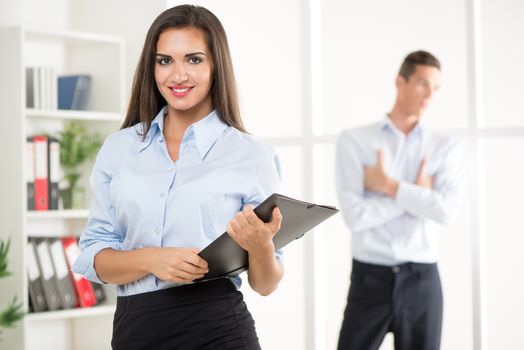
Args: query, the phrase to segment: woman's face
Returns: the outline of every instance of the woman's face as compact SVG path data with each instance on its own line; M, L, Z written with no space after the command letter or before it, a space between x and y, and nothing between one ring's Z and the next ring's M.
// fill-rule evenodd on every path
M188 27L184 28L170 28L161 33L156 45L155 82L160 92L167 102L168 106L176 112L183 114L189 114L193 117L202 117L212 112L212 101L210 90L212 85L213 65L212 58L207 46L204 32L197 28Z

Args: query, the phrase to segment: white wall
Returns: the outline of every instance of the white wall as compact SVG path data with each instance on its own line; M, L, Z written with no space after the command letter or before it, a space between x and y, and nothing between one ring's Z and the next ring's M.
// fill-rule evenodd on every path
M3 0L0 4L0 26L15 26L22 25L34 27L53 29L65 29L70 26L71 16L71 0L48 0L44 1L30 0Z
M485 110L485 124L492 136L485 140L485 163L486 197L485 226L486 230L487 304L486 308L487 322L487 349L524 349L524 339L518 336L524 324L524 282L521 268L524 264L524 256L521 249L524 244L524 230L521 218L524 211L524 188L522 179L524 178L524 158L522 154L524 147L524 108L522 102L523 93L522 82L524 78L524 40L524 2L517 0L482 0L482 23L483 45L482 56L483 60L482 71L484 80L483 103Z

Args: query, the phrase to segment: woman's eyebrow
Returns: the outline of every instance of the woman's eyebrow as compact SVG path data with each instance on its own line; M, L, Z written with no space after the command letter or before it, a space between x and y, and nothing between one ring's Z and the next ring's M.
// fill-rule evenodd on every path
M197 51L199 52L194 52L183 55L186 57L188 57L196 55L201 55L205 56L205 53L203 52ZM169 55L160 53L157 53L156 56L159 56L163 58L173 58Z
M189 53L184 56L187 57L197 55L204 55L205 57L205 53L203 52L192 52L194 53Z

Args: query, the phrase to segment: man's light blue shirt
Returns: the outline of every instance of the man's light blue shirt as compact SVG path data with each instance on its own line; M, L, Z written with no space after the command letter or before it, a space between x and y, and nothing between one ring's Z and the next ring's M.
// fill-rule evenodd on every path
M163 133L165 106L153 120L149 131L144 140L137 132L142 130L142 123L119 131L108 137L99 152L90 179L93 195L88 222L80 238L81 253L73 267L74 272L85 276L92 281L101 282L94 269L94 257L100 250L108 248L128 251L144 247L182 247L203 249L226 230L227 223L249 203L255 207L277 190L280 183L280 169L278 157L271 147L261 143L251 136L225 124L214 111L204 118L188 127L181 142L178 161L173 162L168 153ZM117 286L117 294L121 296L153 291L177 285L161 280L150 274L134 282ZM233 280L239 288L241 281L238 277ZM282 252L277 252L279 259Z
M461 149L457 141L450 137L430 133L419 123L407 136L394 125L390 118L386 117L381 121L372 125L342 132L337 142L336 175L337 192L343 217L352 234L352 256L357 260L368 263L390 266L408 262L432 263L437 261L440 226L452 220L459 208L464 179ZM376 166L378 148L383 150L387 175L400 182L396 197L392 199L386 195L364 189L364 166ZM434 184L432 190L415 185L416 178L423 157L427 162L427 174L434 177Z

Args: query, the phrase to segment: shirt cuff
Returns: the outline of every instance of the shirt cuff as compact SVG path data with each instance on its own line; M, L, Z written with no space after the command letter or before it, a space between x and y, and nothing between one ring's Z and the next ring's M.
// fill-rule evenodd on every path
M410 183L404 182L399 182L399 185L397 191L395 202L398 206L405 210L407 210L411 207L418 202L420 195L420 187L416 185Z
M79 256L75 261L71 269L75 273L82 275L91 281L98 283L106 283L99 278L94 268L94 258L101 250L109 248L116 250L123 250L123 245L118 242L97 242L83 249Z
M282 250L280 249L275 251L275 256L278 261L282 264L284 263L284 254Z

